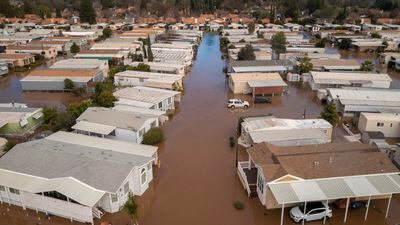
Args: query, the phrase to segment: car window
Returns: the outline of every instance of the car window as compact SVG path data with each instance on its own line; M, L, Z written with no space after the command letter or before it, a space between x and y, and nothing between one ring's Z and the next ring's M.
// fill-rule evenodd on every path
M309 214L317 214L321 213L325 211L325 209L313 209L315 210L311 210Z

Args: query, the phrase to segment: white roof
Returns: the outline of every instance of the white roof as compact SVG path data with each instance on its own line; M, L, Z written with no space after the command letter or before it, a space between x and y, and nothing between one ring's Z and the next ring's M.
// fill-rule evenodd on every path
M328 88L328 93L331 99L337 99L344 105L358 105L381 106L385 106L400 107L400 91L397 89L368 89L362 88L358 89L354 88L340 88L342 89L334 88Z
M157 153L157 147L148 145L137 144L137 143L123 141L104 138L100 138L68 132L57 132L46 138L46 139L56 141L84 146L101 149L110 150L116 152L127 153L141 156L150 157L155 157Z
M350 85L353 83L362 82L366 82L370 83L375 81L382 82L391 82L392 80L389 76L388 74L370 73L360 73L354 72L356 73L338 72L318 72L312 71L311 74L313 79L315 83L326 84L343 84Z
M72 129L77 130L92 132L100 134L107 135L109 134L116 129L116 127L97 123L93 123L85 121L78 121L73 127L72 125Z
M243 128L249 131L275 130L286 130L299 129L322 128L327 129L333 127L330 123L323 119L288 119L276 118L272 116L266 116L264 117L253 117L245 118L242 124Z
M248 85L251 87L272 87L283 86L287 86L287 84L282 80L251 80L253 81L248 81Z
M164 100L175 96L180 94L180 92L173 91L154 88L144 87L139 86L135 87L130 87L121 89L115 92L114 91L114 96L120 100L124 99L128 100L141 102L151 104L153 105L158 103Z
M149 82L154 81L152 82L156 82L167 83L172 84L181 80L182 80L183 76L181 75L170 74L158 73L151 72L135 71L130 70L121 72L115 74L115 77L122 77L137 78L141 78L148 79L145 81Z
M342 177L294 181L278 182L270 182L268 185L279 205L280 204L285 204L305 202L330 200L359 197L364 197L394 194L400 193L400 176L396 173L389 173L385 174L378 174Z

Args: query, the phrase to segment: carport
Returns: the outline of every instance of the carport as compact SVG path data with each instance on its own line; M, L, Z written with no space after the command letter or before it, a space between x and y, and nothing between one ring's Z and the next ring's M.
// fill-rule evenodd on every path
M281 211L281 220L280 224L283 225L284 209L285 205L297 203L304 203L304 212L306 212L307 202L321 201L327 203L331 200L343 199L347 199L346 205L346 209L344 217L344 222L346 222L350 199L351 198L368 197L367 207L364 219L365 221L367 219L371 198L371 197L384 196L389 196L386 211L385 218L387 218L390 206L392 195L400 193L400 177L399 173L387 173L383 174L378 174L354 176L318 179L294 181L276 182L271 182L267 184L273 194L278 204L282 206ZM325 214L324 225L326 221L326 216Z

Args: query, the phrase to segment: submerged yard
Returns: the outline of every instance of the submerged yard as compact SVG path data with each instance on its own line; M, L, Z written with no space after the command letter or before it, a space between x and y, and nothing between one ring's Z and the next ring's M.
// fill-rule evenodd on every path
M226 108L227 99L234 97L229 91L223 71L225 63L221 58L218 35L205 35L198 51L197 59L190 74L185 78L185 92L177 114L164 126L166 141L160 146L159 153L162 168L155 169L155 177L150 186L143 196L138 198L139 208L139 220L141 225L266 225L280 224L280 210L264 210L257 197L249 198L242 186L236 173L235 162L235 149L229 146L229 137L234 136L238 119L242 116L272 114L278 117L287 118L302 118L303 114L308 118L315 118L320 114L321 106L314 95L298 85L289 85L289 94L273 97L271 105L252 105L246 110L230 110ZM364 215L365 209L350 210L347 224L395 224L400 221L400 215L397 213L400 207L400 198L394 198L388 220L384 221L384 210L386 206L386 201L374 201L370 209L368 220L364 223ZM69 220L59 218L49 221L41 214L37 215L34 211L24 211L17 207L9 207L4 204L0 206L0 224L30 225L39 224L72 224ZM106 214L101 221L97 220L96 224L106 220L115 225L125 225L131 223L125 212L120 212L112 215ZM327 224L342 224L344 210L334 210L333 217ZM342 130L335 128L333 141L342 141L341 136ZM244 210L238 210L233 207L234 200L239 200L244 203ZM239 159L245 159L246 155L244 149L239 149ZM293 224L286 211L284 219L286 224ZM242 98L252 98L249 96L236 96ZM309 224L323 224L319 221Z

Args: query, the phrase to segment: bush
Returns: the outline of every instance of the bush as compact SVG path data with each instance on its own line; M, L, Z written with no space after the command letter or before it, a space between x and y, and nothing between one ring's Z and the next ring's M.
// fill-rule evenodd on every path
M144 134L142 144L151 145L157 144L163 141L164 139L164 134L162 129L160 128L151 128L148 132Z
M230 136L232 137L229 137L229 141L230 145L231 148L235 147L235 142L234 137Z
M74 82L70 79L66 78L65 80L64 78L64 89L67 90L73 90L75 87Z
M239 200L235 200L233 203L234 208L238 210L243 210L244 208L244 203Z
M3 146L3 151L6 152L7 152L13 148L16 144L15 142L8 141L4 147Z
M70 52L73 54L81 52L80 51L80 47L74 42L70 48Z

